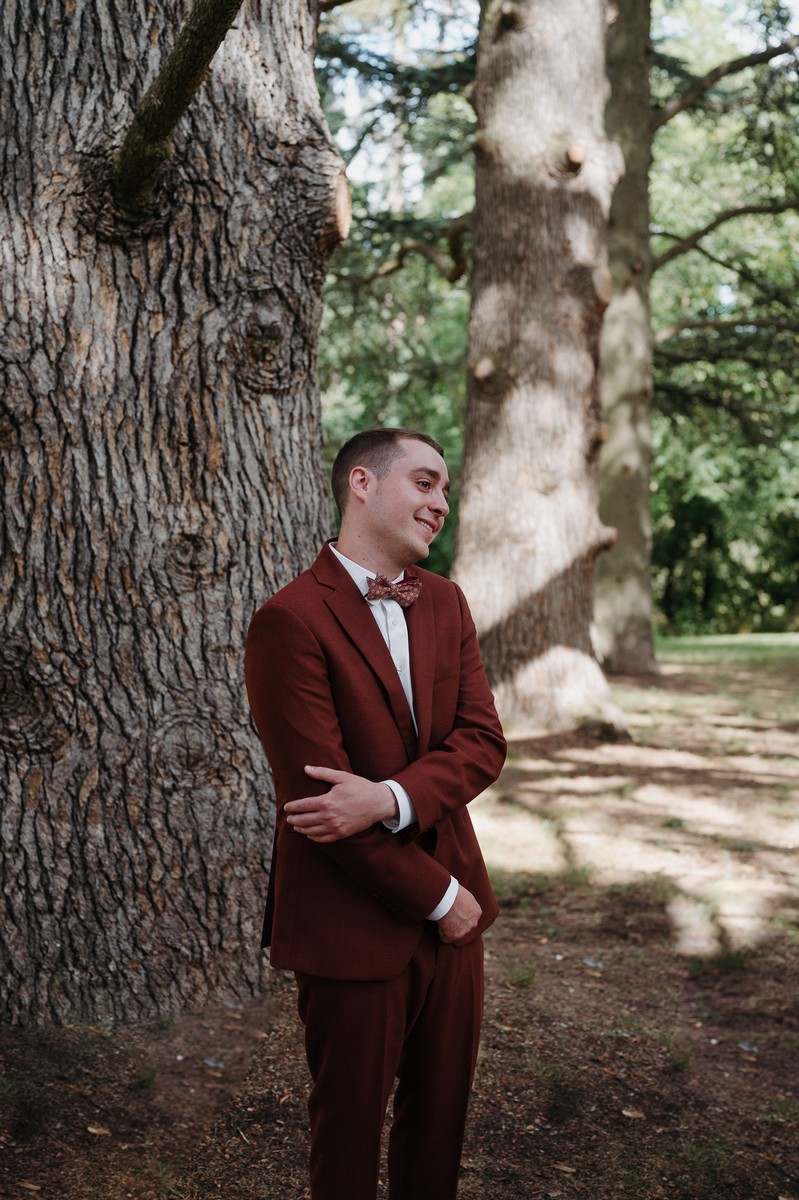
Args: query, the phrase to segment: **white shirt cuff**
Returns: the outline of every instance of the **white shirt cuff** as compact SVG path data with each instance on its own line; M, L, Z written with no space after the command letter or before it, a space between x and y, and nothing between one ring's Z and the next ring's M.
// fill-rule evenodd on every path
M450 884L442 899L433 911L428 915L427 920L432 921L439 921L449 912L455 901L459 887L458 880L451 876Z
M385 780L381 782L386 784L394 794L398 808L398 816L383 821L382 823L386 828L395 833L405 829L416 821L415 809L409 795L403 786L392 780Z

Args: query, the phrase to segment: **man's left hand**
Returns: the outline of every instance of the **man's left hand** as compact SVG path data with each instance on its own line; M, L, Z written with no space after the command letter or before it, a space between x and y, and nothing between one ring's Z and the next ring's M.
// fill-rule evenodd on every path
M288 824L311 840L321 843L336 841L362 831L381 821L397 816L397 804L394 794L387 784L373 781L347 772L316 766L305 766L304 770L311 778L329 783L331 787L327 794L289 801L284 807Z

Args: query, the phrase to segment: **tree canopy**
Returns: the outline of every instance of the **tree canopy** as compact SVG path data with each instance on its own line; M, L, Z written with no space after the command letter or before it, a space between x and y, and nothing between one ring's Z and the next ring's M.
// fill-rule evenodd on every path
M656 133L651 174L652 316L655 340L652 497L654 594L660 627L676 631L789 627L799 618L790 588L795 573L799 488L793 469L799 435L796 293L799 186L793 144L797 112L796 63L790 12L768 2L739 6L670 0L655 7L650 101ZM473 206L473 114L467 98L474 71L476 6L373 5L359 2L329 13L320 42L320 69L327 109L355 185L354 223L349 242L335 257L327 288L322 364L326 429L332 442L365 421L422 423L448 444L457 475L463 421L468 273L468 216ZM448 569L451 542L439 549L436 569Z

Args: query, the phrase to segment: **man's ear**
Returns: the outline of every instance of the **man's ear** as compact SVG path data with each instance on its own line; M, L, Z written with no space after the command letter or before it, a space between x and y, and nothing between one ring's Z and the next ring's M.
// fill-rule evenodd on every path
M349 485L350 491L355 499L364 502L367 492L371 490L374 478L373 473L363 466L356 466L351 471L349 477Z

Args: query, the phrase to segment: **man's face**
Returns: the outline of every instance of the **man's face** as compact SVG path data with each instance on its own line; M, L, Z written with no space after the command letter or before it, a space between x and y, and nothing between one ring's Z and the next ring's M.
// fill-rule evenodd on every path
M382 478L373 478L374 485L370 492L367 508L369 527L387 555L397 567L397 573L406 566L428 556L430 545L441 529L449 509L448 501L449 479L445 461L430 445L413 439L402 439L399 443L400 451Z

